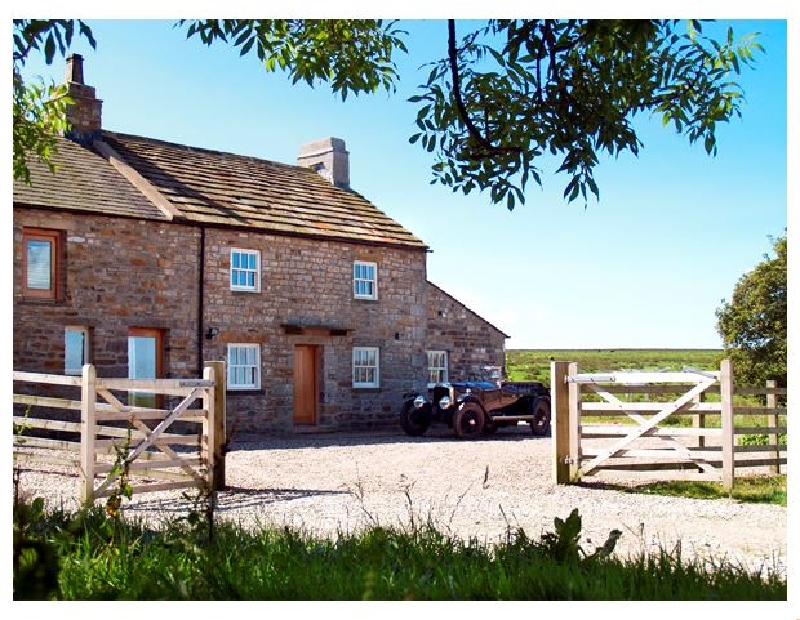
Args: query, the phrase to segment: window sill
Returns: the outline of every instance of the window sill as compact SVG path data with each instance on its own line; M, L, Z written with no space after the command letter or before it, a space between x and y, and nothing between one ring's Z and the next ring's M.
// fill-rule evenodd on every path
M19 298L19 302L21 303L33 305L64 305L66 300L58 298L29 297L23 295Z
M370 303L376 303L380 300L377 298L355 297L354 296L353 301L357 302Z
M379 393L384 390L380 387L351 387L351 393Z
M265 388L226 388L226 395L265 395L266 393Z

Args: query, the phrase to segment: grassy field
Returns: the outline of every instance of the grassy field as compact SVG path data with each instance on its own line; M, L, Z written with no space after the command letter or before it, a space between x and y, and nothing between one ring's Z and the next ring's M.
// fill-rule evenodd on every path
M577 362L580 372L592 372L613 371L629 369L681 371L684 367L691 367L707 370L717 370L723 355L722 349L565 349L551 350L529 349L508 349L506 359L508 379L512 381L539 381L549 386L550 380L550 364L551 360Z

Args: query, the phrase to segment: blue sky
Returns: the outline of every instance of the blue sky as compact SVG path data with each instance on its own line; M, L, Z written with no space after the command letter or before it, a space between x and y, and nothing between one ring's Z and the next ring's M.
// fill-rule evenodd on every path
M616 160L604 158L596 169L601 201L567 203L561 196L568 178L552 174L552 162L544 161L543 188L529 186L525 203L511 212L483 195L464 196L430 183L432 156L407 140L414 130L417 105L406 102L429 72L420 66L446 54L446 22L433 20L403 20L410 54L397 56L400 80L396 94L350 97L343 103L324 86L291 85L284 74L265 74L255 57L241 59L233 49L219 44L208 48L165 20L88 20L99 43L94 51L81 40L71 50L83 54L85 80L103 101L104 128L294 164L302 143L329 136L345 139L350 154L351 186L430 245L428 278L510 335L507 348L691 348L720 347L714 313L722 298L729 299L738 277L755 266L772 247L768 237L782 235L787 225L787 52L786 20L731 20L737 36L758 30L766 50L752 70L745 68L740 80L746 94L742 117L718 128L718 155L713 158L655 118L637 121L644 147L637 158L627 153ZM65 62L59 56L50 68L37 59L28 62L27 73L62 82Z

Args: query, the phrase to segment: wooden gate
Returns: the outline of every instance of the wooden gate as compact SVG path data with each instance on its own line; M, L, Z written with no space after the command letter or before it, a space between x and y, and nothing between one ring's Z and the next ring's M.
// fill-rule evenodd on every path
M739 467L748 467L768 464L777 468L786 463L786 445L778 445L778 434L787 431L778 425L778 416L786 414L786 409L775 406L775 396L787 391L773 386L764 389L734 388L730 360L723 360L719 371L650 372L642 371L579 374L576 362L552 362L551 388L554 416L554 478L557 483L574 482L602 471L680 470L692 473L697 478L721 481L728 490L733 486L735 453L770 452L770 459L747 459L740 457ZM768 433L775 446L736 446L734 436L748 433ZM734 407L733 392L742 394L767 393L767 407ZM734 415L769 414L769 427L734 428ZM681 425L675 417L693 417L692 427ZM718 416L719 424L706 428L706 416ZM617 419L613 424L586 420L613 416ZM619 423L620 415L627 419Z
M79 442L25 436L24 431L15 436L15 457L53 463L53 458L41 454L43 448L79 452L79 459L71 459L79 468L81 481L80 500L88 502L111 494L120 469L124 469L136 482L133 486L134 493L186 488L219 488L224 485L225 401L225 377L224 362L208 362L202 379L127 379L97 378L94 366L84 365L81 377L14 372L14 382L80 387L80 400L14 393L14 402L23 405L80 411L80 422L14 416L15 427L80 434ZM115 395L113 391L130 393L143 391L181 400L169 409L157 409L123 404L124 396ZM196 431L167 432L176 422L195 424ZM71 461L62 457L61 464Z

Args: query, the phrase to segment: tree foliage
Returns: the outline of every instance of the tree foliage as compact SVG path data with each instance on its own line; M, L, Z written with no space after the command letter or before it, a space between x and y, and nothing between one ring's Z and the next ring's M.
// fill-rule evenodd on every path
M749 384L762 385L766 379L776 379L780 386L786 386L787 358L787 237L785 235L773 240L774 258L765 253L763 262L741 277L735 286L731 301L722 300L723 305L717 310L717 330L723 339L723 343L733 362L735 375L738 381Z
M693 143L701 140L708 155L716 154L716 125L741 115L742 89L733 78L763 50L754 33L736 40L730 27L721 42L702 34L703 22L670 20L490 20L457 36L455 20L448 20L442 39L442 59L430 63L428 79L409 100L419 105L416 120L417 131L409 138L432 155L432 180L468 195L472 190L487 191L493 203L503 202L510 209L525 201L525 190L531 180L542 185L541 163L548 154L561 160L557 171L569 176L563 195L568 201L600 195L593 171L603 153L616 157L625 150L637 155L642 144L632 124L637 114L653 113ZM294 83L326 84L345 101L349 93L394 92L399 77L394 56L406 52L407 32L398 28L396 20L232 20L179 20L175 25L208 45L220 42L233 46L242 56L255 54L267 72L284 71ZM27 28L39 36L14 38L16 48L38 49L43 40L50 59L63 31L68 44L74 25L68 22L25 22ZM80 21L81 34L92 34Z
M71 44L76 29L95 47L96 43L88 26L79 20L14 20L13 83L13 163L14 179L30 184L30 175L28 167L28 157L32 154L38 157L54 171L52 156L56 149L56 137L68 129L66 114L67 105L72 103L67 94L65 85L46 84L41 78L25 83L21 70L30 54L35 51L43 53L47 64L52 64L57 49L62 58Z
M187 38L197 36L207 45L220 41L226 42L238 49L241 56L254 52L268 73L280 70L287 72L293 83L303 81L312 86L318 82L327 82L335 93L340 94L344 102L349 93L373 93L383 88L390 92L395 90L395 83L399 76L392 58L394 51L407 52L403 37L409 33L396 28L394 21L358 19L354 20L295 20L181 20L175 25L187 27Z
M763 48L751 34L736 42L731 28L722 43L702 35L702 23L691 19L684 27L676 20L533 20L493 20L457 39L454 21L449 21L449 54L433 65L426 82L411 100L423 104L417 115L418 132L410 138L435 155L434 180L467 194L474 189L489 191L493 202L505 201L508 209L525 200L524 191L530 179L541 185L540 158L547 154L561 159L558 171L570 176L563 195L570 202L581 196L586 202L588 189L599 201L599 190L593 174L600 152L615 156L626 150L636 155L642 145L631 122L637 114L654 113L693 143L701 139L708 154L716 154L716 125L739 115L743 91L731 78Z

